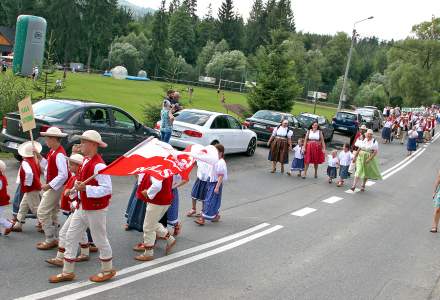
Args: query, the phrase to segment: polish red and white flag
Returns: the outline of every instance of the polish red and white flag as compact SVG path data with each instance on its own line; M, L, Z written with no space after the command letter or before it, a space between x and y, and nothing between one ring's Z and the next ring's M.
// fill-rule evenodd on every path
M179 173L183 178L187 178L197 160L213 165L218 161L218 150L213 146L209 146L205 147L200 145L193 145L188 147L183 151L177 151L169 144L162 142L155 138L153 139L150 138L139 144L134 148L119 158L98 173L102 174L120 176L125 176L141 174L147 174L159 180L162 180Z

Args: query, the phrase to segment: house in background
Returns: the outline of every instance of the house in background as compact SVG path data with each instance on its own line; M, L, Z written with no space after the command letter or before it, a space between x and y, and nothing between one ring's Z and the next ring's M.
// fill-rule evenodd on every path
M1 26L0 27L0 56L4 56L8 55L13 52L14 45L15 39L15 29L7 27Z

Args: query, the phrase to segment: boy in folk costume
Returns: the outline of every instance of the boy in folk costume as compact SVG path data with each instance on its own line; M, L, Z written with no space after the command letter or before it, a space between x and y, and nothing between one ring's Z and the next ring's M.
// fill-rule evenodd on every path
M20 187L23 197L19 209L16 222L15 222L12 230L16 232L22 232L22 224L24 224L26 216L29 210L36 215L40 200L41 183L40 178L41 174L40 169L35 158L34 153L40 153L42 149L41 143L35 142L31 142L29 141L22 144L18 147L18 153L23 159L20 166L18 175L20 183Z
M84 132L81 136L75 136L81 139L80 149L85 158L77 177L74 187L78 193L79 203L78 207L73 214L69 227L66 234L64 260L63 270L60 274L51 276L48 280L52 283L67 281L75 279L74 268L79 243L88 227L99 251L101 263L101 272L88 278L92 281L97 282L101 282L109 280L117 274L112 265L112 250L107 235L106 220L108 207L112 192L112 187L111 176L98 173L107 166L98 153L98 147L106 148L107 144L103 142L99 133L93 130L89 130ZM87 182L85 181L96 175L97 176ZM78 150L75 146L74 153Z
M168 254L175 245L176 241L175 239L163 225L159 222L165 214L172 203L173 197L172 189L173 185L173 177L171 176L163 180L159 180L147 174L145 174L137 190L137 198L147 203L146 212L143 226L144 238L143 248L145 249L143 254L136 256L135 259L141 261L150 261L154 259L154 249L156 238L166 240L166 254Z
M82 155L78 154L72 154L68 160L69 162L69 170L72 175L67 182L62 193L61 198L60 207L64 214L69 216L63 225L59 233L59 241L57 254L55 258L47 259L46 262L56 266L63 267L63 262L65 250L65 245L66 235L70 225L73 214L78 205L78 193L70 193L74 187L74 184L77 179L76 173L78 174L84 159ZM85 232L80 243L81 251L80 256L76 258L77 262L85 261L89 260L89 245L87 235Z
M46 159L38 154L41 169L44 173L46 181L46 184L42 185L43 194L37 212L37 217L41 223L45 236L45 241L36 244L37 249L42 250L46 250L54 248L58 246L58 241L57 241L59 202L63 188L70 175L68 170L65 150L61 145L61 138L66 137L67 133L62 133L60 129L56 127L50 127L46 132L42 132L40 135L45 137L45 143L50 149Z
M12 228L13 224L9 221L1 216L3 212L2 207L5 206L9 205L10 196L9 195L7 191L7 188L8 184L7 179L5 175L6 168L6 164L2 161L0 159L0 233L6 236L7 235L12 231Z

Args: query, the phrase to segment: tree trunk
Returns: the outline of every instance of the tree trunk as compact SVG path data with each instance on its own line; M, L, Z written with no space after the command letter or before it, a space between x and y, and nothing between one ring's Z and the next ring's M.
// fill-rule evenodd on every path
M90 73L90 69L92 56L92 46L90 46L89 49L88 57L87 66L87 72Z

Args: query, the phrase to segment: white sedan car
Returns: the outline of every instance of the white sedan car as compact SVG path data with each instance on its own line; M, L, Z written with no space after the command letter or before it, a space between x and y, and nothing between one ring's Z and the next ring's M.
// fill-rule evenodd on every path
M194 109L184 109L178 113L173 124L173 130L170 143L173 147L181 148L185 148L189 145L198 144L205 146L220 143L224 145L226 153L238 153L242 152L249 156L254 155L257 143L257 137L254 132L243 127L237 119L227 114ZM156 125L155 129L160 130L160 120Z

